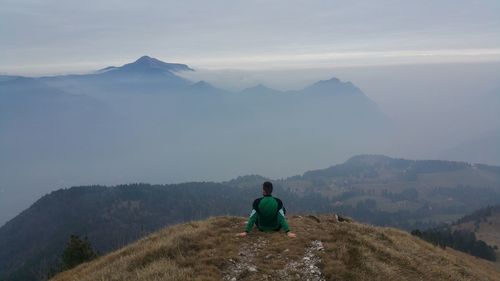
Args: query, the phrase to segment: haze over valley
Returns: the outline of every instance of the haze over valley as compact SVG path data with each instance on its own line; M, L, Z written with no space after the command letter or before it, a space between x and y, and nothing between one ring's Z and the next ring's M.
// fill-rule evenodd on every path
M418 159L446 159L491 164L499 164L498 137L500 114L500 93L497 88L500 64L452 64L434 65L428 70L429 65L274 71L199 71L186 64L168 63L146 55L134 61L117 67L107 67L87 74L33 77L2 76L0 80L1 179L1 222L5 222L46 192L60 188L90 184L117 184L134 182L171 183L189 181L223 181L240 175L257 174L272 178L281 178L342 162L356 154L382 154ZM294 88L282 86L289 82ZM357 79L365 86L357 86Z

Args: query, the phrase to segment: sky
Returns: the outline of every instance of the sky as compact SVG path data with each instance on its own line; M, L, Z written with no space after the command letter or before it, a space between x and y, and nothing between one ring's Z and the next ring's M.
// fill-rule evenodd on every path
M141 1L95 0L79 1L57 0L0 0L0 73L7 74L38 75L85 72L111 65L121 65L146 54L170 62L182 62L198 69L296 69L332 67L455 62L485 62L500 61L500 0L469 1L465 0L421 1L307 1L303 0L249 1L222 0L204 1L171 1L157 0Z
M228 0L194 1L147 0L137 1L113 0L0 0L0 74L13 74L31 76L90 72L112 65L119 66L146 55L168 62L186 63L197 71L181 74L194 81L205 80L219 87L235 92L261 83L280 90L296 90L320 80L334 77L355 83L392 120L399 133L394 145L383 154L411 159L450 159L443 151L496 132L500 136L499 118L500 87L500 0L494 0L406 0L349 1L325 0L248 0L244 1ZM200 169L204 174L193 174L190 163L176 181L209 180L221 181L249 173L256 173L273 178L290 176L345 161L339 158L323 162L290 164L290 169L275 173L257 165L251 170L248 165L234 166L237 170L216 170L214 164ZM8 199L14 206L7 211L0 211L0 225L49 190L62 185L57 178L31 185L23 181L30 180L23 174L18 183L0 182L0 196L4 196L6 187L18 189L17 197ZM74 185L92 183L117 184L125 182L108 182L93 174L81 174L79 169L75 175L68 175ZM137 181L164 183L171 182L162 177L138 171L125 176L137 177Z

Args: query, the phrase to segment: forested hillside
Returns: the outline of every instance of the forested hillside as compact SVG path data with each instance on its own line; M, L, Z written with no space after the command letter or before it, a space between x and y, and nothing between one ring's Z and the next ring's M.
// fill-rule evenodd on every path
M55 191L43 197L15 218L0 228L0 280L9 276L9 280L33 280L43 278L47 271L57 263L66 242L72 234L87 237L93 246L102 254L124 245L162 227L177 223L220 215L248 215L253 199L261 195L261 185L265 178L256 175L241 177L222 183L200 182L166 185L133 184L110 187L100 186L74 187ZM500 169L496 167L444 161L417 161L367 155L354 157L345 163L322 170L310 171L302 175L273 181L275 188L274 195L282 199L289 214L312 213L339 213L363 222L384 226L393 226L408 230L417 228L425 229L443 222L450 222L473 210L500 202Z
M468 231L473 233L479 239L486 242L487 244L492 246L495 251L497 259L496 265L499 270L500 268L500 205L483 208L463 217L455 222L451 228L458 231Z
M250 212L253 199L259 196L261 192L258 188L242 188L219 183L187 183L175 185L159 185L137 184L109 187L99 186L77 187L53 192L45 196L0 229L0 279L17 280L28 280L43 279L51 268L55 267L67 241L72 234L86 236L94 247L102 253L121 247L149 233L167 225L198 219L202 219L210 216L231 214L244 215ZM276 195L281 197L294 212L327 212L328 201L315 194L301 198L278 186L275 191Z

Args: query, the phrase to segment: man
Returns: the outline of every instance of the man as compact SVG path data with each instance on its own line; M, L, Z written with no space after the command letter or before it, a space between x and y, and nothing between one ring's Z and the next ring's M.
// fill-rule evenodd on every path
M286 232L288 237L296 237L296 234L290 232L288 224L285 215L285 209L281 200L272 196L273 186L271 182L267 181L263 183L263 197L254 200L251 214L246 226L245 232L237 234L238 236L243 237L247 236L255 224L260 231L270 232L271 231L278 231L282 229Z

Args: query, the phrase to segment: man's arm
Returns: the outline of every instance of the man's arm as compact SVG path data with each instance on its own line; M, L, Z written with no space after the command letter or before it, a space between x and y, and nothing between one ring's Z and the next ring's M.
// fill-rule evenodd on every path
M245 230L246 233L249 233L252 229L255 223L257 217L257 213L255 209L252 209L252 211L248 220Z
M258 214L257 212L258 208L261 198L256 198L252 204L252 210L249 218L245 229L245 233L249 233L252 229L256 221Z
M278 217L281 228L282 229L286 232L288 232L290 231L289 226L286 219L283 208L279 210Z
M279 214L278 213L279 220L281 227L287 234L287 236L292 238L296 237L296 234L291 232L290 231L286 218L284 214L285 213L283 209L280 209Z
M284 206L282 201L278 198L275 198L277 202L278 206L278 221L280 225L281 229L288 233L290 230L285 216L286 210Z

